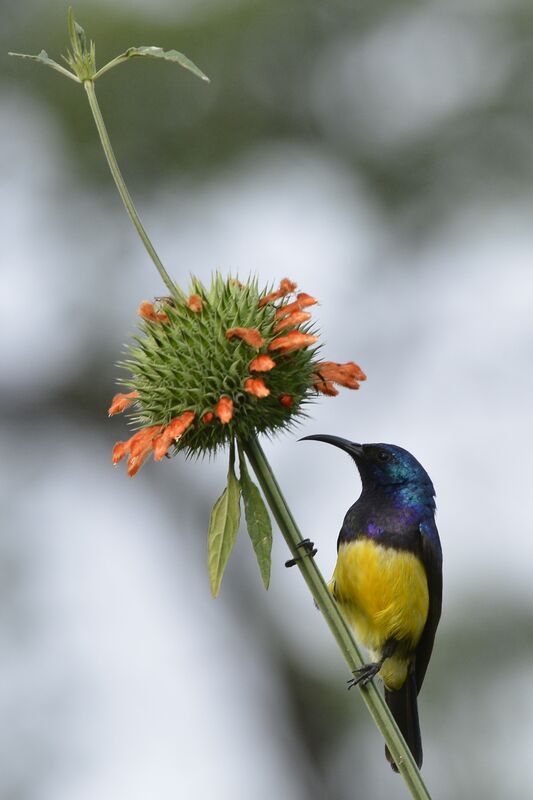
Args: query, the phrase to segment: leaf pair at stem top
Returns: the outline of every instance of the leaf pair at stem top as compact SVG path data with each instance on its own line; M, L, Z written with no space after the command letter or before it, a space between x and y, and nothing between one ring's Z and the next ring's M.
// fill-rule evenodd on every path
M134 57L146 57L162 59L173 62L190 71L203 80L209 82L209 78L185 55L173 49L166 51L156 46L148 46L130 47L97 71L95 57L95 46L92 40L87 39L84 29L75 21L72 8L68 10L68 31L71 48L63 58L70 68L66 68L49 57L46 51L42 50L38 55L33 55L10 52L10 55L29 59L45 65L57 71L76 82L93 81L120 64Z
M230 448L230 454L226 488L216 502L212 510L208 532L208 567L212 594L216 597L219 591L224 571L236 539L240 521L240 503L242 494L247 528L257 559L265 588L269 585L271 565L272 529L270 517L258 488L251 480L243 451L239 446L239 464L240 478L236 476L234 468L235 456L235 446L233 441Z

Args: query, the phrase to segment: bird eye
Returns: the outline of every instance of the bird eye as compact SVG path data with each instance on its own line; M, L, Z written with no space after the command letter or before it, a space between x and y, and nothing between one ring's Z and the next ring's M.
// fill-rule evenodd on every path
M390 453L384 451L380 451L377 455L378 460L383 463L390 461L392 457Z

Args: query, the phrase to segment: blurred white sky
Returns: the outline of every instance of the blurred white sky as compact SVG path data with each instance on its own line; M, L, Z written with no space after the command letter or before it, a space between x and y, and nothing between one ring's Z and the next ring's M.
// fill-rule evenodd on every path
M517 595L532 603L533 536L524 503L530 492L532 309L533 301L531 197L502 207L494 203L463 207L429 242L407 243L398 231L390 231L362 189L319 151L279 142L249 155L202 187L170 184L140 204L146 224L172 274L185 282L190 271L207 281L213 269L258 273L265 283L288 276L322 302L316 311L332 360L358 360L370 378L359 391L320 401L301 433L333 432L358 441L391 441L410 449L430 472L436 487L445 562L445 627L469 594ZM124 432L120 419L108 423L102 408L100 438L57 418L46 431L25 423L5 430L2 489L12 522L4 534L3 555L21 574L16 596L29 627L19 635L6 619L0 631L4 648L0 710L5 722L0 751L21 754L5 764L4 786L24 773L29 761L40 774L40 800L197 797L306 797L291 775L291 759L299 756L296 742L276 740L283 698L262 665L259 639L239 625L223 588L218 602L211 601L201 548L171 536L150 477L165 471L166 492L185 478L215 500L223 483L224 462L147 464L134 482L110 467L110 448ZM137 301L160 293L161 285L118 203L74 191L62 153L61 134L44 108L6 93L0 134L2 234L6 254L0 310L3 385L8 398L52 396L64 377L84 359L93 341L113 340L117 358L134 323ZM350 460L330 447L284 437L265 447L303 531L317 542L319 564L328 576L335 561L335 541L345 511L358 495L359 483ZM339 660L339 682L344 668L295 571L284 570L285 547L277 541L268 609L285 627L287 636L316 669ZM174 525L185 530L199 527L193 508L178 508ZM393 778L383 773L389 797L403 796ZM30 479L32 490L24 503L17 499L17 487ZM255 570L253 561L237 554L239 568ZM27 315L27 299L39 298ZM244 757L250 771L238 769ZM512 535L513 547L501 547Z

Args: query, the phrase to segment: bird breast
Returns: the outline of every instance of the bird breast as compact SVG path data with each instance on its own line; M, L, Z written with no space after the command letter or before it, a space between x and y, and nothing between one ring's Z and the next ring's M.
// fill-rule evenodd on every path
M339 547L337 562L333 578L335 596L360 641L370 650L378 653L387 641L392 638L405 645L405 650L411 650L415 648L422 634L427 618L429 603L427 579L423 564L415 554L379 544L367 537L343 543Z

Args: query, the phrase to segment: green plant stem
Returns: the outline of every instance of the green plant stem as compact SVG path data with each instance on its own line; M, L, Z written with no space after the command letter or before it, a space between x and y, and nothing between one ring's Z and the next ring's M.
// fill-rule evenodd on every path
M415 762L382 696L372 681L360 689L361 694L397 765L413 798L430 800L430 796ZM328 589L324 579L313 558L305 556L296 562L305 580L316 603L332 633L352 673L364 664L361 654L346 622ZM300 557L306 552L297 546L302 541L302 537L258 440L254 438L244 443L244 449L260 484L272 512L293 556Z
M115 157L95 93L93 80L84 80L84 86L103 149L112 175L127 212L156 268L165 284L173 296L176 294L176 287L166 270L157 253L141 221L125 183Z

